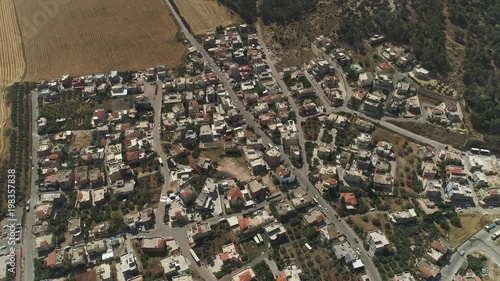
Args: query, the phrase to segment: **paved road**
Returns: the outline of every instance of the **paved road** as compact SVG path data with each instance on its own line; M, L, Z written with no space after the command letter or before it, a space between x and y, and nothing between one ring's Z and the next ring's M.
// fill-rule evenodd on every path
M467 255L477 251L483 252L488 254L490 258L494 260L497 265L500 265L500 248L492 241L491 236L494 232L500 230L500 225L489 231L489 232L483 229L474 235L460 246L452 256L449 264L441 269L442 281L451 281L458 270L463 263L467 259ZM459 253L465 250L465 254L461 257Z
M226 90L229 94L233 102L243 115L248 124L252 126L257 134L262 138L264 144L266 145L272 142L268 136L258 127L250 113L244 110L244 106L243 105L234 92L225 74L220 72L219 68L199 43L194 38L189 32L185 26L177 13L167 0L166 2L179 25L187 40L198 50L211 66L220 81L222 81ZM321 197L319 193L308 180L306 172L302 170L292 169L301 187L305 188L310 196L317 196L321 205L325 206L330 211L324 215L329 219L334 222L338 230L345 234L348 240L352 245L356 245L354 239L358 237L349 226L342 221L336 221L334 214L336 214L333 208ZM370 280L382 280L379 273L373 262L364 249L364 247L360 247L362 250L361 257L368 275L370 276ZM290 167L294 167L293 166L287 154L281 149L282 160Z
M162 98L162 87L161 82L158 82L153 102L154 112L154 118L153 139L153 145L158 155L162 160L163 164L160 168L160 171L164 179L164 183L162 187L161 196L166 196L168 188L170 185L170 172L168 166L168 158L161 145L160 129L162 126ZM163 219L165 211L165 203L160 201L156 210L155 209L156 221L158 223L163 224Z
M284 95L288 98L288 101L292 109L296 114L296 122L297 132L299 137L299 141L301 149L301 153L303 158L303 165L300 169L305 172L309 171L309 166L305 158L306 157L305 144L304 146L305 141L306 141L304 137L305 135L302 130L301 123L307 119L299 115L299 109L294 100L291 96L288 88L286 84L283 80L280 74L277 70L272 59L272 53L268 50L267 46L264 41L262 31L260 25L256 25L257 32L259 43L266 56L265 61L269 67L274 78L282 90Z
M330 110L332 111L327 110L327 112L335 111L336 112L345 112L355 114L359 117L361 117L382 127L402 135L418 143L423 144L434 146L437 150L443 148L447 146L451 147L452 146L436 141L435 141L419 135L403 129L384 120L392 120L388 117L382 117L381 120L370 117L360 112L351 109L346 106L347 103L352 96L353 92L347 81L346 76L341 67L334 61L330 57L319 50L312 43L312 49L314 49L316 54L322 57L335 67L336 71L336 75L339 80L341 87L345 89L346 95L345 103L340 107ZM405 76L402 73L401 76ZM400 119L403 121L406 119Z
M38 178L38 164L37 149L39 144L40 138L38 134L37 121L39 113L38 106L38 94L34 91L31 95L32 118L31 122L32 136L32 143L31 152L33 167L31 174L30 203L30 209L37 205L39 200L38 189L36 182ZM30 281L35 280L34 271L34 264L33 259L38 257L33 248L33 242L34 236L31 231L34 223L34 215L27 213L25 220L23 231L22 244L23 268L21 274L23 274L23 280Z

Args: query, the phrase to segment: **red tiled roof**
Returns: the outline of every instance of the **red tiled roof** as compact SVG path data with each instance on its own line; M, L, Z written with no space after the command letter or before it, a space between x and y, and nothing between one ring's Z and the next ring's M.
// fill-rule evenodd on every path
M337 184L337 180L333 178L329 178L326 180L328 184L335 186Z
M387 62L382 62L384 63L380 63L378 66L380 69L385 70L389 70L391 69L391 65L388 63Z
M341 193L340 196L345 199L345 203L353 206L357 205L357 200L354 194L355 193Z
M181 197L184 198L191 196L193 193L188 187L187 189L183 189L180 194Z
M104 119L106 115L106 114L104 110L95 110L93 114L93 116L98 117L100 119Z
M280 272L276 279L276 281L287 281L287 280L286 276L284 272Z
M58 159L58 154L52 154L47 157L49 160L54 160Z
M249 223L249 219L247 218L242 218L238 220L239 227L242 229L246 229L247 228Z
M126 157L128 162L129 161L135 161L139 159L139 153L138 151L134 151L132 152L127 152Z
M228 253L224 253L220 254L220 257L222 261L226 261L230 259L230 257Z
M47 266L54 265L56 262L56 253L54 252L50 252L52 253L49 253L47 257L46 264Z
M253 278L251 273L248 270L244 272L239 275L239 280L242 281L251 281Z
M231 201L234 201L238 199L243 199L243 195L239 187L235 187L228 190L228 194L230 198Z

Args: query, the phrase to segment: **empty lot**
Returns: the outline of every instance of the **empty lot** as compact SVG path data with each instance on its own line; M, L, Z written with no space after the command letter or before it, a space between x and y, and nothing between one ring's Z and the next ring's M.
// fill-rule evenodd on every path
M95 0L78 1L74 0L52 0L53 6L50 13L41 7L43 1L31 0L17 0L16 5L17 14L20 24L26 58L26 80L34 80L57 77L66 73L77 75L105 72L112 70L128 70L143 69L160 64L175 68L179 64L184 51L184 46L175 40L175 36L177 28L165 3L160 0L146 0L142 1L124 0L109 0L105 1Z

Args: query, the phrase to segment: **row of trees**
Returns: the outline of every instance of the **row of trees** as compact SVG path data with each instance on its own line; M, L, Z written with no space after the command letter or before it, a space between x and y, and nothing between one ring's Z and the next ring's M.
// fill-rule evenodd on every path
M395 2L395 10L391 11L387 1L378 0L372 1L363 0L359 5L353 5L349 2L340 3L342 12L339 28L337 34L341 40L349 44L360 52L364 51L362 40L372 36L374 34L384 34L388 40L402 44L411 46L416 58L424 67L437 72L444 73L449 70L445 44L445 18L443 14L443 1L423 0L410 1L404 0ZM411 14L416 15L416 19L410 19Z
M275 23L280 24L287 24L293 21L301 19L306 13L311 12L315 10L317 1L315 0L263 0L259 8L261 17L265 24Z
M5 189L1 194L2 200L0 200L0 218L4 218L6 214L7 176L7 170L11 169L15 169L15 175L16 177L14 185L16 190L16 197L17 203L22 202L26 188L28 187L30 164L29 158L30 154L30 120L31 115L29 109L29 97L28 95L35 85L27 82L22 84L16 83L7 89L7 100L11 108L11 122L12 126L6 131L9 138L9 158L3 160L0 166L0 186Z
M225 0L217 0L221 3L231 9L237 12L240 16L245 22L250 24L255 22L257 18L258 13L256 0L241 0L237 1Z

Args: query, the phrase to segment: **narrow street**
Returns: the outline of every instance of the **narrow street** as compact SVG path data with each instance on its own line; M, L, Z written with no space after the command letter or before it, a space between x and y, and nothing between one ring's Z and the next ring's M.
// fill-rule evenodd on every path
M155 96L153 99L154 117L153 140L153 144L154 148L158 155L162 160L163 163L160 167L160 171L164 179L164 182L162 187L161 196L166 196L168 189L170 185L170 172L168 166L168 158L162 147L160 132L162 125L162 97L162 86L161 82L158 82ZM165 211L165 206L164 202L159 202L158 208L154 211L157 223L163 224L163 218Z
M175 11L170 3L166 1L167 5L170 9L186 38L200 53L209 63L219 80L223 82L225 88L234 104L238 108L249 125L253 126L255 131L262 139L264 144L267 145L272 142L268 136L258 127L250 113L245 110L241 102L233 90L225 74L220 72L220 69L208 54L189 32L176 11ZM319 197L319 203L330 211L325 214L328 219L334 222L338 230L344 233L351 244L356 246L354 239L360 240L351 228L347 224L342 221L337 221L335 218L336 213L332 207L321 197L319 193L308 180L307 174L304 170L292 169L292 172L296 177L301 187L306 189L307 193L314 198L315 195ZM377 281L381 279L380 275L372 260L367 254L362 246L361 256L362 260L365 265L365 269L371 280ZM293 167L289 157L281 148L280 150L282 159L289 167Z
M31 152L33 167L31 171L30 194L30 207L31 209L38 204L39 199L38 192L38 187L36 184L38 177L38 158L37 151L40 139L38 132L38 127L36 126L39 113L38 106L38 93L30 93L31 101L32 118L31 123L31 135L32 137ZM35 271L33 259L37 258L37 254L34 250L33 246L34 240L34 236L31 231L34 224L34 216L30 213L26 213L22 234L22 254L23 260L17 262L22 262L23 266L23 270L18 274L22 274L22 280L35 280L34 271Z

